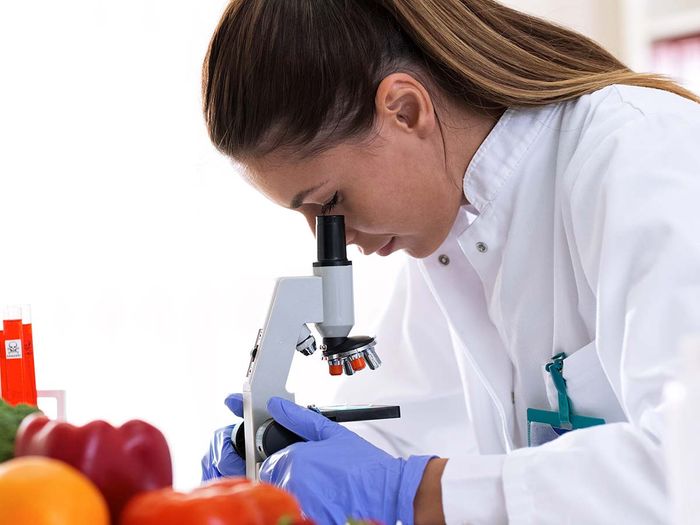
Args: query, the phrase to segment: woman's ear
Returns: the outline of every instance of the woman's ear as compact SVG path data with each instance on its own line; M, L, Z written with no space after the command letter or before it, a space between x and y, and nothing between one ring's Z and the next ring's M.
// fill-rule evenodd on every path
M394 73L384 78L378 87L375 98L375 108L377 117L383 125L394 125L403 131L416 134L423 139L432 133L436 125L436 119L432 99L423 85L411 75L404 73Z

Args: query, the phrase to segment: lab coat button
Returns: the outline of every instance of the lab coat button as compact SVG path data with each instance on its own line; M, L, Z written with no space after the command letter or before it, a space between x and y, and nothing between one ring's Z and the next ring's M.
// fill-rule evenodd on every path
M476 244L476 248L479 252L484 253L488 250L488 246L485 243L481 242L477 242Z
M446 266L447 265L450 263L450 260L448 256L444 254L440 254L442 255L439 255L438 259L441 264Z

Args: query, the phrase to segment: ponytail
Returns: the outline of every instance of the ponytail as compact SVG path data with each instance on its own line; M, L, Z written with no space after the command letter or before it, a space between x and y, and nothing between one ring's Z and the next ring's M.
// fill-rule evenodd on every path
M613 84L624 84L666 90L700 103L700 97L661 75L635 73L628 68L593 40L573 31L512 9L491 0L384 0L385 7L397 17L397 21L429 58L431 69L448 73L440 75L445 87L457 95L460 91L470 90L495 105L510 107L536 106L569 100Z

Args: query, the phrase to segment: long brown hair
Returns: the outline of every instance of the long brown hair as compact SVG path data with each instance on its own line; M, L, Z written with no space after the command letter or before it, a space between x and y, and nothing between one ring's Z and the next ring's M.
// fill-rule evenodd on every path
M569 100L616 83L666 90L700 103L700 98L662 75L635 73L591 39L573 31L507 7L492 0L231 0L213 35L203 65L203 109L210 137L219 150L232 158L258 157L282 147L301 157L311 155L344 140L361 137L372 129L376 89L384 76L400 70L414 74L452 100L459 101L476 110L499 112L508 107L538 106Z

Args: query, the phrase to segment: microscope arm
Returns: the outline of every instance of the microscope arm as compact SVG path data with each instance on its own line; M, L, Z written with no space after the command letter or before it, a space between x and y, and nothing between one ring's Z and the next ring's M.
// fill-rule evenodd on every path
M306 322L319 323L323 321L322 277L313 277L291 277L278 279L258 347L254 351L249 371L243 386L244 417L245 425L246 475L253 480L257 478L258 465L264 458L257 446L256 431L270 417L266 407L267 400L274 395L294 401L294 396L285 389L295 349L300 337L305 334L304 329Z

